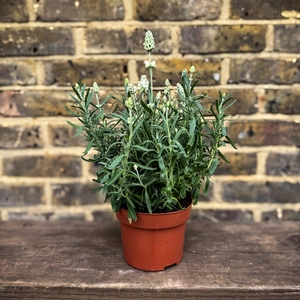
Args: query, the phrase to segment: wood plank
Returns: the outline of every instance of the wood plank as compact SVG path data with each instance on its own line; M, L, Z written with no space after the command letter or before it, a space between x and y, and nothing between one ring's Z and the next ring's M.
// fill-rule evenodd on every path
M144 272L132 268L125 263L122 257L121 240L118 222L43 222L0 222L0 299L117 299L225 299L300 299L300 232L299 223L249 223L245 224L199 222L195 220L188 222L183 261L177 266L171 267L162 272Z

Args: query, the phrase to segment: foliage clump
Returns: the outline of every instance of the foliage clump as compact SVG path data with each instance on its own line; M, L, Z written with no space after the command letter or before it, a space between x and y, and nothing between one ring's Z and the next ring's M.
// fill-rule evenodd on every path
M195 87L198 82L194 67L182 72L181 83L177 83L176 90L172 88L167 78L163 91L155 92L153 88L153 71L156 67L156 62L151 60L151 52L155 47L154 39L152 33L148 31L145 37L144 47L148 54L148 59L145 63L145 67L149 70L150 83L145 75L142 75L137 87L131 83L126 78L124 86L125 92L120 99L112 95L100 101L98 97L99 88L95 82L92 89L76 84L73 88L74 93L72 97L75 102L73 112L82 124L78 125L68 122L77 129L77 135L84 131L88 144L82 158L99 166L95 181L100 184L96 191L101 191L106 194L106 200L110 200L113 211L117 211L122 207L128 209L128 219L137 220L136 212L140 211L145 212L173 211L185 208L183 199L192 198L195 205L201 192L207 193L211 177L221 161L229 162L219 149L227 144L234 146L226 131L224 121L229 115L225 114L225 110L234 103L229 96L220 92L218 97L208 110L202 106L202 101L207 94L196 94ZM105 105L111 98L119 103L113 112L105 112ZM85 158L91 149L95 150L92 158Z

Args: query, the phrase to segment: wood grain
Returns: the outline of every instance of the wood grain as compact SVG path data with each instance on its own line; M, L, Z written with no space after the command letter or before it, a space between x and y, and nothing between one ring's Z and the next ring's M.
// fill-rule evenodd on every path
M121 239L118 222L113 221L104 223L96 222L0 222L0 299L90 299L218 299L268 299L272 300L283 299L300 299L300 224L291 222L270 224L262 223L237 224L229 223L214 223L191 221L187 223L186 240L183 261L177 266L171 267L162 272L149 273L133 269L125 263L122 257Z

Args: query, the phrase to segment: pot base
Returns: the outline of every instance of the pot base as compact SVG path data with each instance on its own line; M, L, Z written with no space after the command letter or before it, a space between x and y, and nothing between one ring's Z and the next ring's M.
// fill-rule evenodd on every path
M122 240L124 257L125 261L131 266L138 269L146 271L161 271L170 266L175 264L179 264L182 258L186 223L190 215L191 205L184 210L168 213L147 214L143 213L137 213L137 222L133 222L129 224L126 210L121 210L116 214L121 223Z

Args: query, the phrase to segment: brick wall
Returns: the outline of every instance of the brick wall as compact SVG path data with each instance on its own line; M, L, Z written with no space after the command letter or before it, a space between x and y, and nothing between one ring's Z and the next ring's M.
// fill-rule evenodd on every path
M199 90L215 96L218 89L231 93L238 101L231 112L240 116L236 121L229 124L228 131L240 150L225 149L232 163L228 165L222 165L213 179L214 185L206 198L202 197L199 205L194 208L193 217L216 221L221 220L256 221L265 220L300 220L300 0L194 0L188 1L166 0L55 0L0 0L0 204L0 215L2 220L15 219L51 220L72 219L101 220L112 217L109 204L103 204L103 196L94 194L92 190L92 180L95 167L80 160L79 156L84 148L83 138L74 139L72 130L66 123L66 119L70 119L65 107L70 101L69 95L71 83L98 81L103 96L113 91L121 94L124 78L128 76L132 82L137 83L139 76L144 72L143 61L146 57L141 46L146 28L152 30L156 40L155 57L159 67L155 71L155 86L162 86L166 77L175 85L182 70L193 64L197 70L201 70Z

